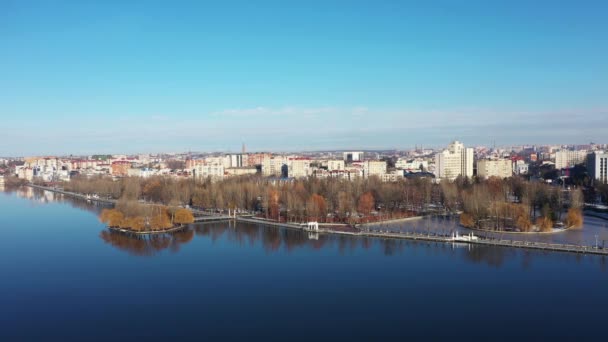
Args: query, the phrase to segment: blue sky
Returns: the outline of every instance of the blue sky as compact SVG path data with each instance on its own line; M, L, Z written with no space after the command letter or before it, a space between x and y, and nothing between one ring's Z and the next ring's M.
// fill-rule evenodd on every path
M14 155L239 150L243 140L250 150L293 150L347 148L406 148L416 145L441 146L456 138L468 144L566 143L605 142L608 119L608 2L604 1L113 1L0 1L0 109L2 137L0 155Z

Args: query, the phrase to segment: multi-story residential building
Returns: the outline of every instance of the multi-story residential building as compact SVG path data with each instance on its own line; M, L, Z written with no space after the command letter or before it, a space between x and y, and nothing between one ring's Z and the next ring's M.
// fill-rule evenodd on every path
M513 173L519 175L523 175L528 173L529 169L529 164L527 164L524 160L518 159L514 161L513 162Z
M132 162L126 161L113 161L111 165L111 174L114 176L124 177L128 176L128 171L131 167Z
M410 172L418 172L423 171L428 169L428 161L421 159L410 159L400 158L396 161L395 166L397 169L406 170Z
M232 154L228 155L228 164L230 165L223 165L226 167L235 168L239 168L245 166L247 166L248 160L243 154Z
M387 165L386 161L369 160L362 162L363 170L363 175L366 179L367 178L371 176L376 176L380 177L385 174L386 174L387 170Z
M561 169L570 168L576 165L584 162L587 156L587 151L582 151L562 150L555 153L555 165L556 169Z
M328 160L328 171L335 171L344 170L345 168L345 164L344 160Z
M498 159L494 160L485 159L477 161L477 175L482 178L496 177L503 178L507 178L512 176L513 170L513 162L509 159Z
M595 152L587 155L587 168L590 176L597 182L604 183L608 183L608 153L600 152Z
M402 172L397 172L393 171L392 173L385 173L380 176L381 180L384 182L396 182L404 178L404 173Z
M444 150L435 155L435 173L438 178L443 178L452 180L460 176L469 177L473 177L473 163L474 153L472 148L466 148L460 141L454 141Z
M30 167L26 167L20 166L22 167L17 167L16 170L17 177L23 179L30 181L32 181L34 177L34 170Z
M272 156L268 155L263 159L262 166L262 174L265 176L278 176L282 175L283 166L288 167L289 158L282 156Z
M209 178L214 181L223 179L225 169L223 163L217 162L200 164L196 165L192 170L193 177L197 179L205 179Z
M257 168L254 166L248 167L250 166L246 167L237 167L227 168L224 170L226 176L238 176L249 175L253 175L257 173Z
M247 157L247 165L250 166L262 165L265 158L269 158L272 156L268 153L253 153L255 154L250 154L246 155Z
M306 177L310 175L310 168L311 158L290 158L288 162L288 176L290 177L299 178Z
M138 177L147 178L153 175L154 174L154 170L149 168L129 168L127 172L129 177Z

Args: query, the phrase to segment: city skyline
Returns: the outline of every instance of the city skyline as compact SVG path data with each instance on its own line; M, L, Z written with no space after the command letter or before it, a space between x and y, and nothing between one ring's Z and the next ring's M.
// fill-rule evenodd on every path
M0 109L4 129L0 155L18 155L169 152L194 150L211 151L238 151L243 140L257 151L292 151L330 149L401 149L418 145L439 146L456 139L475 145L567 144L603 143L603 129L608 123L608 105L605 91L608 87L608 46L599 43L608 31L603 15L608 7L604 2L571 3L519 2L502 5L473 1L462 4L380 2L368 3L315 3L299 6L268 2L255 5L244 2L220 5L200 3L135 3L127 4L58 2L30 4L4 1L1 12L0 41L10 48L0 56Z

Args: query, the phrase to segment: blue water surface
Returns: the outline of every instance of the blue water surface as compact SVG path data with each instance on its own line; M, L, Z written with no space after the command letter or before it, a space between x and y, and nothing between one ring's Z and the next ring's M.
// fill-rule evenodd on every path
M238 223L197 224L180 233L152 238L138 238L108 231L97 219L100 207L46 192L21 189L0 194L0 340L162 340L177 339L200 340L327 340L482 339L567 339L602 338L608 334L604 324L608 307L608 275L605 257L493 247L485 247L309 234L293 230Z

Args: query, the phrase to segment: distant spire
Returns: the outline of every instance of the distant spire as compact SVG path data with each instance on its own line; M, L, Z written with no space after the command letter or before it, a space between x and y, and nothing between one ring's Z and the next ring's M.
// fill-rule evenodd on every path
M245 154L246 152L246 147L244 141L242 144L242 154Z

